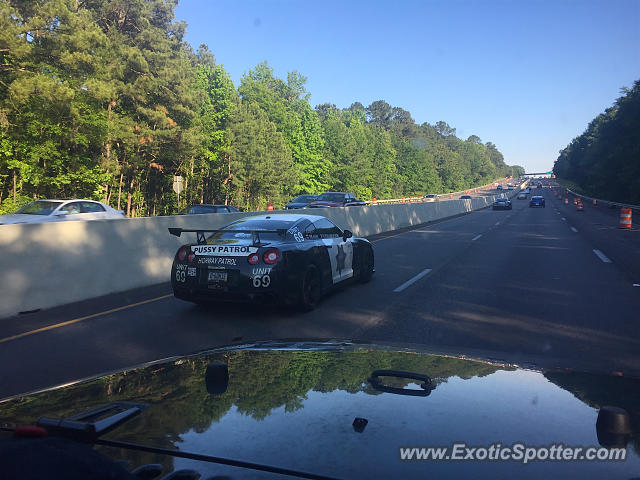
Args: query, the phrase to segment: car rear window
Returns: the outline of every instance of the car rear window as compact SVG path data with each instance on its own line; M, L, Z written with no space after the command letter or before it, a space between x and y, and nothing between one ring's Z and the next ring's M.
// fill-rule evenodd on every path
M281 241L285 239L291 239L294 232L290 229L297 223L294 221L272 220L246 220L242 219L221 228L229 232L218 232L209 237L210 240L228 239L241 240L252 240L252 233L234 232L234 230L249 230L257 232L277 229L278 233L265 233L259 234L261 241Z

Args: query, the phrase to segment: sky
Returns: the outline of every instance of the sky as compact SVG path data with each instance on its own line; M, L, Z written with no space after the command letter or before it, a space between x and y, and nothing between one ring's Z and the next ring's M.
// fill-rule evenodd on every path
M188 23L186 39L194 48L205 42L238 86L243 74L265 59L281 79L294 70L307 77L311 106L330 102L343 109L357 100L366 106L379 98L410 112L416 123L444 121L457 129L457 136L465 139L472 134L497 145L508 164L523 165L527 172L550 171L559 151L585 130L589 122L621 96L620 89L640 79L640 0L573 1L565 0L453 0L433 1L279 0L180 0L175 17Z

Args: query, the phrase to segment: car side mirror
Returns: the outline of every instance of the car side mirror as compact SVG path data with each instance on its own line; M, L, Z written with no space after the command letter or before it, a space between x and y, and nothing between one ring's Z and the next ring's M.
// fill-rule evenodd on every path
M353 237L353 233L349 230L344 230L343 235L343 239L345 242L348 238L352 238Z

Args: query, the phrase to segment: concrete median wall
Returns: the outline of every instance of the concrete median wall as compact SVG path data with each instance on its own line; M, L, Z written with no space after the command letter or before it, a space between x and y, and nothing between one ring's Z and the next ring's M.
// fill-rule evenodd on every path
M176 250L181 244L193 240L194 236L178 238L168 234L168 227L216 229L240 217L257 215L252 213L217 214L89 221L74 221L55 223L10 225L0 226L0 319L26 311L46 308L140 287L169 281L171 263ZM480 197L469 200L453 200L430 203L381 205L360 207L311 209L303 212L326 216L343 229L351 229L355 236L365 237L461 214L489 206L495 197ZM276 211L274 215L292 212Z

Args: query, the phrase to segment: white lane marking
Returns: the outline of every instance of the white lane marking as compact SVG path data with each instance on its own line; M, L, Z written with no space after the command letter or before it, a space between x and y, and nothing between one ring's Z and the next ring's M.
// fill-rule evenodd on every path
M634 282L633 287L640 287L640 284L635 283Z
M564 217L560 218L564 221L566 221L566 218Z
M412 278L395 289L393 291L397 293L401 292L402 291L431 272L431 269L426 269Z
M573 232L577 233L578 231L576 228L572 226L573 227L570 227Z
M607 263L612 263L612 261L601 251L597 249L593 249L593 252L599 257L602 262Z
M482 237L482 234L480 234L478 235L471 240L474 241L475 241Z
M500 222L499 221L495 223L496 226L500 225Z

